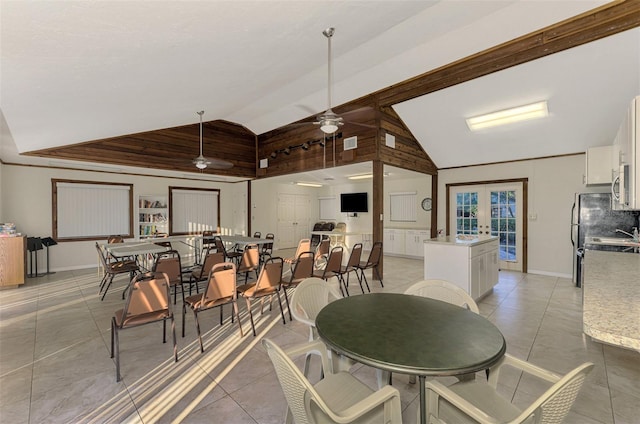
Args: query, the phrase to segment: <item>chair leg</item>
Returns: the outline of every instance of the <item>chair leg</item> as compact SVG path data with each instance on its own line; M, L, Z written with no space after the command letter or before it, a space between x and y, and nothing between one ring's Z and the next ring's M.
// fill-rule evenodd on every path
M183 303L182 310L182 336L184 339L185 335L185 325L186 309L186 305L187 304Z
M201 335L200 330L199 322L196 309L195 308L193 309L195 321L197 333L199 341L201 352L202 354L204 351L203 344Z
M103 292L101 297L101 301L105 299L104 298L111 284L114 277L114 276L112 273L109 277L108 282Z
M245 299L247 306L248 312L249 310L250 320L254 337L256 336L255 326L252 312L251 303L249 299L250 298L245 298Z
M279 290L275 292L278 300L279 306L281 312L281 316L283 320L283 324L286 324L286 320L284 314L281 300L279 292Z
M241 322L240 320L238 307L236 301L233 301L233 307L232 318L233 316L234 311L235 312L241 337L243 337L243 332Z
M166 319L167 318L163 319L163 343L166 343Z
M222 327L223 323L223 305L220 305L220 324ZM233 320L233 315L232 317L232 322Z
M290 318L290 321L292 321L292 316L291 309L289 303L286 287L283 286L283 288L285 299L289 314Z
M171 316L171 326L173 342L173 346L174 356L175 362L178 362L178 356L177 345L175 327L175 319L173 313Z
M115 322L115 317L112 317L111 324L111 345L110 358L114 358L114 342Z

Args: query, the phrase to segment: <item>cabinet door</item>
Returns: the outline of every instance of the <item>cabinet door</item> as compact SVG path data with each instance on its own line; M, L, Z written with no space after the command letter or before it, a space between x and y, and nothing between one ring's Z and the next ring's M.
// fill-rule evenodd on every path
M405 254L405 230L401 230L395 229L393 235L393 252L400 255Z
M474 300L480 297L481 291L481 287L485 284L486 280L486 255L480 255L470 259L470 293L469 293Z
M486 275L485 284L481 288L481 294L485 293L492 289L498 282L499 277L498 268L498 249L494 249L485 253L486 261Z
M418 236L416 230L407 230L405 233L405 245L404 243L405 250L405 254L411 256L421 256L421 252L419 252L417 247L418 245L417 240Z

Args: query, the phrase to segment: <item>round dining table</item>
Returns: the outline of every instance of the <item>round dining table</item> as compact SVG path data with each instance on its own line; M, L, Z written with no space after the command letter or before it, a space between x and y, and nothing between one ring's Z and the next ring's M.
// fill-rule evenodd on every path
M434 299L411 295L388 293L372 293L344 298L330 303L321 310L316 319L316 328L321 339L333 350L358 362L389 372L415 375L419 376L420 392L420 413L421 423L426 423L425 394L425 380L427 376L458 376L487 369L499 361L506 351L506 343L499 329L485 318L464 308Z

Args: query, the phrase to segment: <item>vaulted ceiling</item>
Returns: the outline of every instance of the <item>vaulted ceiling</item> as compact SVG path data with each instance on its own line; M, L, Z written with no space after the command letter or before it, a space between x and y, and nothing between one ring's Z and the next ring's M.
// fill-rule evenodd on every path
M198 154L197 111L205 110L205 135L205 155L230 155L224 133L237 142L250 143L252 137L323 111L327 106L327 48L321 31L330 26L337 27L333 42L334 71L333 104L338 105L375 94L381 105L392 106L439 168L580 152L590 146L610 144L623 113L632 97L640 93L640 32L640 9L635 1L620 2L610 9L593 13L557 32L549 31L513 44L521 51L538 49L539 59L519 65L519 53L494 58L495 74L486 61L496 46L601 6L606 2L470 1L218 2L137 2L48 2L3 0L0 4L1 39L0 158L5 163L54 164L55 160L24 155L39 150L61 151L75 144L74 161L88 158L88 145L105 161L99 150L121 155L125 169L139 165L182 171L192 170L190 160ZM491 132L469 133L463 118L541 99L548 99L552 118ZM620 33L564 51L562 39L581 45L581 39L571 35L590 25L593 40L612 33ZM237 166L248 171L260 157L239 157ZM472 56L484 50L484 70L467 82L479 65ZM172 148L162 148L172 161L156 156L161 138ZM441 68L453 63L462 76L451 75ZM137 158L125 164L127 156L144 154L144 164ZM139 137L168 129L161 137ZM562 52L545 56L548 48ZM443 88L437 84L442 78L449 82Z

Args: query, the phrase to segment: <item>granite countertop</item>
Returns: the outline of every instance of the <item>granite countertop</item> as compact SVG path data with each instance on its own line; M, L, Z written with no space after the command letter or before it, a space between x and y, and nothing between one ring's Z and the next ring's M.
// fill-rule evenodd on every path
M448 236L428 239L424 241L424 243L435 244L446 244L464 246L468 247L477 245L489 242L494 240L498 240L497 236L482 235L474 236L461 235L457 236Z
M583 305L583 332L594 339L606 343L640 351L640 254L591 250L586 250L584 262Z

